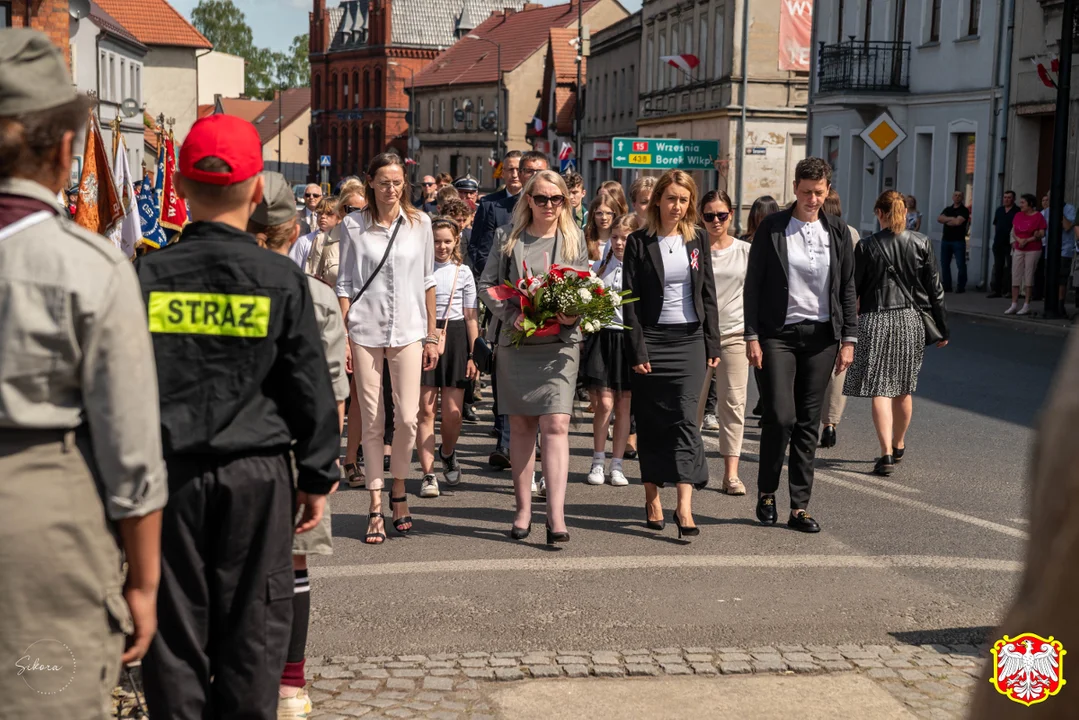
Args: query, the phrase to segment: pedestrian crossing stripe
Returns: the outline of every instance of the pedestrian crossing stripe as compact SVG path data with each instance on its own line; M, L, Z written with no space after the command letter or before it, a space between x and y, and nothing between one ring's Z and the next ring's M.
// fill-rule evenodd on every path
M271 298L263 296L210 293L154 291L150 293L148 308L149 329L151 333L207 335L256 338L265 338L268 334L270 316Z

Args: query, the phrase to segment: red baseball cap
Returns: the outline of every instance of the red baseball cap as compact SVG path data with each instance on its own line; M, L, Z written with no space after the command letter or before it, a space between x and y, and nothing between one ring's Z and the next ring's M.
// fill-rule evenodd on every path
M263 171L263 163L261 141L257 131L250 122L234 116L219 114L209 116L199 120L193 125L180 149L179 165L181 176L197 182L222 186L240 183ZM230 172L224 173L201 170L195 167L196 163L207 157L217 157L232 167Z

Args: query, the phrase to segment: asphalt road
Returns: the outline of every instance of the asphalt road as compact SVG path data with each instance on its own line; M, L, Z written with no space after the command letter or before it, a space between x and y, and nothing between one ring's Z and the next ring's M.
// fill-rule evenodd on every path
M385 654L533 650L581 650L800 643L978 642L987 639L1019 577L1025 536L1025 478L1039 410L1066 340L956 318L950 348L930 350L922 372L906 460L888 481L869 474L877 449L867 400L850 401L835 449L820 452L811 511L825 529L816 536L759 526L754 518L759 432L755 418L749 420L741 475L750 493L739 499L708 489L695 494L693 511L703 534L691 542L679 542L669 516L674 506L674 489L661 491L669 526L659 534L644 528L643 495L636 462L626 463L629 488L591 487L584 483L590 460L591 416L580 412L582 423L574 428L567 512L572 541L554 551L543 545L543 504L535 503L532 537L521 543L506 537L514 514L510 475L487 467L489 404L481 404L482 423L467 427L460 452L466 480L437 499L418 499L418 471L408 485L415 530L406 538L393 533L382 547L363 546L368 493L345 489L333 497L334 556L313 559L312 620L308 654ZM714 432L707 441L714 485L723 475ZM788 502L783 485L778 499L781 512Z

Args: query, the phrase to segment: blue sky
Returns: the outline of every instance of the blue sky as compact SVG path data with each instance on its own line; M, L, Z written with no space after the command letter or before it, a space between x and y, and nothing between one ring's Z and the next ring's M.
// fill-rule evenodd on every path
M246 21L252 29L256 45L280 51L287 50L292 40L297 34L306 33L308 28L308 15L313 6L312 0L233 0L234 4L244 13ZM198 0L167 0L189 20L191 10L198 4ZM641 0L621 0L623 5L632 12L640 8ZM539 0L545 4L554 4L567 0ZM332 7L336 6L340 0L327 0L327 6Z

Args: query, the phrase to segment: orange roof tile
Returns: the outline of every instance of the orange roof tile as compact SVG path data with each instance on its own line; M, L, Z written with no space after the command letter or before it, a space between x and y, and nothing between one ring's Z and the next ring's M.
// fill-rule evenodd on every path
M147 45L186 47L208 49L214 46L165 0L97 0L97 4L115 19L141 42Z

